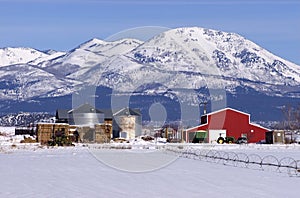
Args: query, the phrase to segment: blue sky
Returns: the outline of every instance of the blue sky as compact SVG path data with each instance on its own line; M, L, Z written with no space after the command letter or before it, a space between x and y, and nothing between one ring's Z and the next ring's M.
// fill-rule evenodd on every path
M102 39L125 29L143 26L160 26L172 28L181 27L196 26L238 33L270 51L275 54L300 65L300 0L233 0L229 1L223 0L187 0L183 1L177 0L170 1L166 0L123 0L125 1L117 0L0 0L0 47L15 47L19 46L32 47L38 49L70 50L83 42L95 37Z

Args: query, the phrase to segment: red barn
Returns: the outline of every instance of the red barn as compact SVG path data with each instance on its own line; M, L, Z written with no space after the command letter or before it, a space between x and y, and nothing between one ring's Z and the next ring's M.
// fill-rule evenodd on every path
M200 132L196 134L203 133L202 137L206 136L206 142L212 142L217 140L219 136L226 137L232 136L236 139L240 137L247 137L249 143L254 143L259 141L265 139L265 133L270 130L256 124L250 123L250 114L245 113L231 108L226 108L221 110L210 113L202 116L201 119L201 125L191 128L187 129L186 134L186 138L187 142L191 142L193 136L194 138L195 132Z

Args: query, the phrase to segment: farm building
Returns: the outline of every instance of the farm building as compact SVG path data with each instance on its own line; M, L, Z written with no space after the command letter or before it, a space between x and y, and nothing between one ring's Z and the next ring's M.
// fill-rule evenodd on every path
M106 138L107 134L107 133L104 135L99 135L99 131L97 136L96 134L96 129L95 131L96 126L102 124L106 121L107 122L109 122L109 119L107 120L104 119L104 113L100 110L88 104L84 104L80 106L71 110L66 110L58 109L56 112L56 123L65 123L76 127L76 131L78 132L80 141L85 142L107 142ZM102 138L101 140L101 138L96 141L96 137L100 137L101 136Z
M69 118L69 124L72 125L90 126L94 126L96 124L103 123L104 121L104 114L103 112L88 104L84 104L76 108L69 111L68 110Z
M116 138L121 137L127 139L132 139L136 137L141 135L142 127L142 117L140 112L139 109L124 108L120 110L113 114L113 137Z
M245 113L231 108L226 108L221 110L210 113L202 116L200 125L192 128L187 129L184 135L186 142L192 142L196 136L200 142L205 142L210 143L216 141L220 136L225 138L226 137L234 137L236 140L240 137L247 137L249 143L254 143L259 141L265 139L265 133L270 130L261 126L254 124L250 122L250 114Z
M141 114L139 109L124 108L120 110L116 111L109 109L102 109L100 110L88 104L83 104L77 108L70 110L66 110L58 109L56 112L56 123L65 123L76 126L81 141L86 142L109 142L108 139L122 137L128 139L132 139L141 134ZM106 131L110 131L109 133Z
M61 109L56 110L56 123L67 123L71 125L94 126L92 125L102 123L104 122L104 112L88 104L84 104L80 106L71 110Z

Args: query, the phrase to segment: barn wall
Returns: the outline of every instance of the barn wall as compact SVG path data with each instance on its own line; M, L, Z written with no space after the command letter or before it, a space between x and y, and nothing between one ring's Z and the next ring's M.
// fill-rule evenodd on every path
M232 136L236 139L242 136L247 136L249 142L252 143L265 139L265 132L268 130L261 127L251 124L249 115L241 112L230 110L232 109L226 109L226 110L214 113L208 115L208 124L206 125L200 125L200 126L188 131L189 132L193 132L199 130L226 130L227 136Z

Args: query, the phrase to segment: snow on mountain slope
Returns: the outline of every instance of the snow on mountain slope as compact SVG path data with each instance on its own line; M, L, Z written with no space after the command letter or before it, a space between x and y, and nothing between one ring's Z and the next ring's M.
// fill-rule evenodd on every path
M135 85L133 83L134 79L132 78L137 74L142 78L146 74L142 69L142 65L130 60L129 58L123 55L118 55L110 58L100 64L77 76L77 78L89 84L98 85L103 85L120 91L124 91L128 90L133 89ZM146 77L143 80L144 84L146 81ZM150 75L149 77L153 79Z
M300 78L300 67L276 56L265 50L254 43L236 34L194 27L195 28L180 28L167 31L142 44L126 54L112 56L96 66L77 74L76 77L89 84L104 85L119 91L124 92L135 89L140 86L148 93L152 92L146 88L155 89L153 85L162 85L171 89L198 89L204 87L224 89L234 94L236 87L249 87L259 92L271 95L277 94L285 94L285 92L299 92ZM70 77L75 78L72 73Z
M101 54L98 54L94 52L85 50L80 48L76 49L75 49L70 52L69 52L63 56L61 56L57 58L51 60L47 63L40 63L49 66L57 64L61 64L62 65L67 64L76 65L83 68L86 67L90 67L95 65L99 63L100 62L104 61L107 57Z
M55 59L66 54L66 52L49 52L51 53L47 55L49 56L46 56L40 57L36 59L29 62L27 63L30 64L35 65L39 65L41 67L46 67L47 60L48 61L54 59Z
M207 41L201 37L193 38L191 43L188 37L179 30L165 32L155 37L134 50L129 56L137 60L140 64L145 64L145 63L157 66L164 70L183 71L193 71L195 72L200 71L204 74L209 74L211 68L206 66L213 64L208 55L213 53L214 47ZM201 68L198 66L202 64L204 66Z
M119 54L123 54L128 52L140 45L143 42L138 40L132 39L124 39L112 42L108 42L97 39L94 38L80 45L76 48L72 50L64 55L39 63L39 66L44 67L50 67L54 65L74 65L78 66L83 69L92 67L104 61L111 56Z
M47 49L49 50L43 50L43 52L49 55L56 54L54 53L60 52L52 49Z
M12 100L24 100L29 99L33 97L40 96L45 96L50 97L64 95L72 93L74 91L74 87L81 83L67 79L60 79L56 77L56 76L36 67L28 65L12 65L10 66L5 66L0 68L0 96L1 100L9 99Z
M109 57L109 56L127 53L128 52L142 44L143 42L136 39L123 39L115 41L109 42L101 40L94 38L80 45L78 48L81 49L94 52L95 53L102 54Z
M86 42L82 44L77 48L76 48L64 57L62 57L62 61L65 65L66 63L71 64L78 65L82 67L89 67L100 63L104 61L109 57L115 55L123 54L128 52L140 45L143 42L133 39L124 39L112 42L108 42L97 39L93 39L91 40Z
M18 64L27 63L36 59L46 57L49 55L47 54L42 52L31 48L16 48L6 47L8 48L4 48L0 49L0 67L9 65Z
M92 68L80 76L78 76L81 80L85 81L89 84L102 85L107 86L115 90L124 92L131 91L137 91L140 86L144 87L145 85L158 84L164 85L170 88L182 88L191 89L195 88L199 86L205 86L203 78L201 75L193 74L199 78L192 81L188 81L186 76L191 76L191 74L187 75L185 72L168 71L160 69L160 68L145 64L140 64L133 59L127 58L129 57L123 55L119 55L111 58L96 67ZM198 86L195 85L199 82Z
M139 63L143 64L147 63L165 70L180 71L188 71L199 72L203 74L216 74L220 76L241 78L253 81L260 81L273 84L280 84L297 85L300 81L300 71L299 67L274 55L260 47L254 43L236 34L194 27L195 28L181 28L170 30L161 34L132 51L130 57L136 59Z
M281 96L291 93L291 97L299 97L300 90L300 66L296 65L276 56L252 42L237 34L196 27L189 28L179 28L166 31L145 42L132 39L126 39L110 42L97 39L92 39L80 45L69 52L43 53L29 60L28 55L28 64L22 64L14 66L0 67L0 85L2 98L13 98L17 96L24 99L36 96L43 96L68 94L82 85L100 85L109 87L121 92L138 92L142 94L150 94L165 93L171 90L175 93L179 90L198 90L206 87L214 89L225 89L234 94L238 87L249 87L263 94ZM0 63L7 62L7 53L4 58L0 58ZM183 93L184 97L192 98Z

